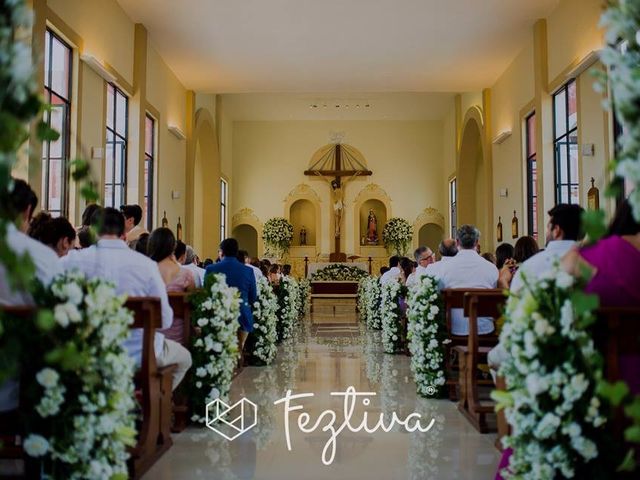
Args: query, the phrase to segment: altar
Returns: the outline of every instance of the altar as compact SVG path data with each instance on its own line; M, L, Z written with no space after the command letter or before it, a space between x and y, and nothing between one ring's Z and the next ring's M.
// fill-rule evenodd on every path
M367 273L369 273L369 268L367 262L318 262L314 263L309 263L308 267L308 271L307 278L311 279L311 276L319 270L332 265L341 265L360 268L362 270Z

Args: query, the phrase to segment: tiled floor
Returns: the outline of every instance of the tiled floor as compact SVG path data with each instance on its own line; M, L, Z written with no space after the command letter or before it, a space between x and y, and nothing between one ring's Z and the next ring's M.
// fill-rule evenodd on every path
M247 367L233 382L231 397L233 401L245 396L258 404L258 423L253 429L230 442L209 429L191 429L174 437L175 445L146 475L144 479L310 479L492 479L500 456L493 445L495 435L479 435L457 411L455 405L447 400L428 400L417 397L407 356L382 354L380 332L366 331L355 319L355 313L347 318L321 314L303 322L296 337L280 346L278 358L271 367ZM331 397L330 392L344 391L351 385L359 392L376 392L366 407L359 396L350 422L354 427L361 424L366 412L369 426L373 428L382 412L387 425L394 411L401 420L414 412L421 414L423 427L434 419L433 427L426 433L410 433L398 426L387 433L380 430L375 433L342 431L336 438L335 458L329 466L322 464L323 452L331 433L321 430L328 422L328 412L314 433L302 433L298 427L298 415L303 412L310 414L312 426L325 409L333 409L337 414L336 428L341 425L344 415L343 397ZM291 401L293 405L303 405L304 409L290 414L291 452L286 449L284 406L273 402L284 396L289 388L294 393L315 393L314 397Z

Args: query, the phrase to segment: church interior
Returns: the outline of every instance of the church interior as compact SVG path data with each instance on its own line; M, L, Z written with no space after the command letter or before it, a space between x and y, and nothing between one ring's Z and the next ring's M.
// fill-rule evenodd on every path
M221 242L232 237L250 259L270 259L264 277L271 281L271 264L285 264L300 286L297 326L284 326L266 367L231 360L228 399L252 398L259 406L255 431L229 442L200 425L175 426L191 390L173 391L159 372L157 407L162 413L149 451L131 449L125 472L102 470L70 476L55 473L56 461L43 460L40 472L19 476L20 464L0 446L0 478L26 478L265 479L304 478L385 479L586 478L582 457L563 470L525 470L521 443L500 444L500 437L514 438L515 414L495 414L491 391L501 387L489 373L487 352L499 342L485 343L477 329L444 348L447 363L460 361L456 379L438 385L439 399L416 391L420 355L410 346L421 333L411 322L414 296L399 327L401 345L389 356L384 317L376 328L375 310L391 315L379 296L377 307L369 308L367 280L402 264L388 264L394 252L421 266L420 247L427 247L436 265L445 257L443 242L459 240L463 228L475 226L477 253L495 255L500 246L530 236L536 252L549 242L549 213L558 204L576 205L612 219L622 198L606 194L615 177L611 164L619 153L620 121L606 105L613 88L603 78L612 70L603 51L613 42L601 20L610 3L599 0L425 0L336 1L282 0L229 2L220 0L27 0L31 24L17 33L27 46L36 89L46 105L44 120L60 137L44 141L34 120L10 170L12 178L25 180L39 201L37 209L81 227L87 207L94 202L102 207L141 206L140 228L152 235L165 226L192 251L209 273L217 258L227 256ZM342 409L342 402L329 394L349 388L378 393L366 410L372 418L382 412L403 418L415 411L434 420L430 431L409 433L399 428L370 434L345 430L337 440L332 464L323 464L328 430L307 433L294 429L304 414L285 420L278 400L288 392L315 392L314 401L305 400L305 414L313 424L326 408ZM176 318L179 310L186 325L203 315L202 307L168 294ZM316 277L318 271L331 264L360 269L359 277ZM96 198L87 196L87 180L73 174L75 159L82 159ZM409 231L401 248L389 239L395 220ZM186 344L194 364L185 381L195 380L203 354ZM520 474L500 476L507 446L513 450L511 467ZM504 297L494 318L516 314ZM279 220L290 230L285 245L277 240ZM448 329L451 325L446 293L440 307ZM640 9L635 0L616 2L636 15ZM629 178L621 195L633 199L634 179ZM288 447L283 431L288 420L293 433ZM457 308L467 313L467 301L460 295ZM257 276L253 294L263 295ZM555 456L549 465L571 461ZM0 320L0 351L5 347ZM8 437L0 425L0 444ZM54 474L42 475L53 464Z

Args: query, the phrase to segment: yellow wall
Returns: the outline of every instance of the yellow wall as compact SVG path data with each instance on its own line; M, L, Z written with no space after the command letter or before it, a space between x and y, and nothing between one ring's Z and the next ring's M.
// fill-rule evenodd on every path
M332 214L328 184L322 180L306 177L303 173L316 150L327 143L330 131L346 131L345 143L355 146L364 156L374 176L355 180L347 185L343 237L346 241L344 248L348 254L354 251L354 206L353 201L362 188L369 182L380 185L392 199L392 215L403 217L412 222L424 208L431 206L443 213L446 206L445 189L441 181L443 177L442 152L442 123L423 121L283 121L279 122L235 122L233 130L233 154L234 184L232 190L234 212L244 208L251 208L262 222L272 217L283 215L283 200L296 185L306 182L321 197L322 225L330 225ZM333 251L329 228L323 228L320 249L323 254Z

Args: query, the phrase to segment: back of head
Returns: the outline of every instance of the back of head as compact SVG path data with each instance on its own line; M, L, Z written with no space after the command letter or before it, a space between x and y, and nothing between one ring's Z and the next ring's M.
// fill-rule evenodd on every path
M610 224L607 232L607 236L622 236L635 235L640 233L640 223L635 220L630 202L626 199L618 204L614 217Z
M70 243L76 240L76 231L69 221L64 217L55 217L48 224L47 231L45 235L45 243L50 246L55 247L61 239L67 239Z
M110 207L105 207L107 208L96 210L94 213L91 220L91 224L97 229L99 236L107 236L105 235L121 237L124 235L125 227L125 219L123 214L117 209Z
M413 271L414 266L414 262L410 259L405 257L403 257L400 261L399 265L403 273L404 273L405 279L409 277Z
M239 246L237 240L233 238L227 238L221 242L220 246L220 250L221 250L224 257L232 258L236 258L239 250Z
M271 263L268 259L264 258L266 259L261 260L261 263L267 266L268 267L272 266L271 265Z
M245 250L238 250L237 259L238 259L240 263L245 264L246 260L248 256L248 252Z
M268 270L269 274L275 274L279 273L279 267L277 264L273 264L269 266Z
M87 248L94 244L96 240L94 232L90 226L83 226L78 230L77 235L80 246L82 249Z
M186 244L180 240L177 240L175 246L174 254L177 260L178 259L182 257L182 256L186 254Z
M385 273L390 270L389 267L383 266L379 269L381 277Z
M493 264L496 265L496 256L491 252L486 252L481 255L482 257L483 258Z
M525 261L539 252L539 247L536 241L533 237L529 236L524 236L519 238L515 245L513 258L517 263L521 263Z
M421 246L414 251L414 257L416 262L418 262L423 254L429 250L426 246Z
M150 234L146 233L142 233L135 242L134 246L134 250L139 253L144 254L142 255L148 256L148 246Z
M390 268L397 267L399 267L398 266L400 262L400 257L398 256L391 256L389 260L389 266Z
M46 212L42 211L35 215L29 224L29 227L27 231L27 235L34 239L39 241L42 243L46 243L45 238L49 222L51 222L52 218L50 214Z
M457 246L455 240L451 239L445 239L440 242L439 247L439 251L442 257L454 257L458 251Z
M205 268L214 263L212 259L210 258L206 258L203 263L203 267Z
M187 245L186 248L185 265L188 265L194 263L196 255L194 249L189 245Z
M480 233L478 229L473 225L465 224L460 227L457 231L457 240L459 244L462 249L474 249L477 245L480 237Z
M174 252L176 244L176 240L172 231L169 228L161 227L154 230L151 234L148 241L147 249L149 257L154 261L159 262L171 256Z
M91 226L92 218L96 211L102 210L102 207L96 204L90 204L85 207L82 216L82 226Z
M283 275L288 276L291 274L291 268L292 268L290 264L284 264L282 268L282 271Z
M13 179L13 187L9 189L7 201L0 201L0 212L3 217L11 220L15 220L29 209L29 216L28 220L38 204L38 199L35 193L31 188L28 183L20 179Z
M498 269L501 269L507 259L514 257L514 248L511 244L507 243L503 243L496 248L496 265Z
M134 225L138 225L141 221L143 212L141 207L135 203L131 205L124 205L120 207L120 209L124 215L126 219L133 218Z
M562 232L562 239L576 241L580 239L582 235L581 230L581 217L584 210L579 205L571 204L559 204L548 211L551 226L558 226Z

